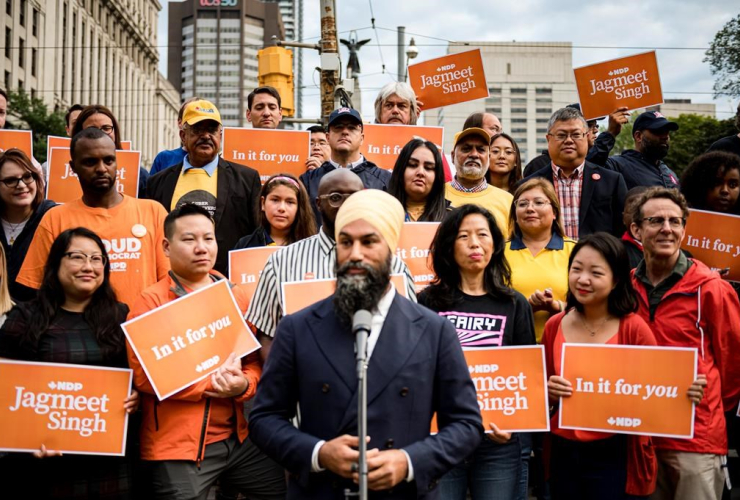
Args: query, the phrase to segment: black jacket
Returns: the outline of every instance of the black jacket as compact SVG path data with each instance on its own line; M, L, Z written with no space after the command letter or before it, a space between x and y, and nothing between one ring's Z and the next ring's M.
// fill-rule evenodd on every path
M9 245L4 231L0 230L0 237L6 257L7 263L7 276L10 294L13 299L17 302L27 301L33 299L36 295L36 290L17 283L16 279L39 224L45 213L58 204L49 200L44 200L32 214L24 228L16 239L12 247Z
M614 136L606 130L597 136L593 146L589 150L585 160L599 166L604 166L609 158L609 154L614 147L616 140ZM543 150L542 154L531 160L526 166L523 173L523 177L527 177L533 174L545 166L549 166L551 162L548 150Z
M622 219L625 198L627 190L623 177L619 174L598 166L587 161L584 170L579 217L579 238L600 231L608 232L618 238L622 236L624 231ZM553 171L550 165L534 173L531 177L543 177L553 183Z
M215 267L218 272L228 276L228 253L235 245L239 238L243 235L252 233L258 225L256 218L257 204L261 187L259 175L254 169L219 158L217 169L217 190L215 220L216 224L216 236L219 250ZM146 198L160 202L169 213L174 192L183 167L182 162L150 177L147 184Z
M357 166L352 168L351 171L359 176L363 183L365 189L378 189L386 191L391 177L391 172L378 167L373 163L366 160ZM300 178L306 189L316 217L317 226L321 226L321 217L317 205L315 201L318 196L318 189L320 181L323 176L337 168L327 161L319 168L305 172Z
M635 150L626 150L620 155L616 155L609 158L605 165L607 169L620 173L624 178L628 190L638 186L660 186L668 188L679 188L679 180L677 174L670 169L666 164L661 161L657 166L647 161L641 153Z
M263 227L258 226L254 232L239 239L233 249L234 250L244 249L249 248L255 248L267 246L267 240L265 231Z

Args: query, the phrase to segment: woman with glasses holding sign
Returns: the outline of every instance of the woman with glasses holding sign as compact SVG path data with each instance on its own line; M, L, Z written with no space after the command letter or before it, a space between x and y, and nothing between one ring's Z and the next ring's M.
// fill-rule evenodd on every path
M96 234L83 227L62 232L51 246L42 284L35 299L16 306L9 312L0 332L0 357L30 361L128 368L125 337L120 325L127 318L128 306L118 302L109 280L110 266L103 242ZM40 443L40 449L33 454L35 458L15 453L3 458L0 476L3 492L13 498L96 498L106 492L105 498L135 498L131 482L136 451L127 449L125 457L61 456L60 452L46 449L44 443ZM135 390L131 395L124 401L109 403L123 406L129 414L138 409L139 397ZM129 444L137 434L129 422Z
M546 325L543 340L545 348L550 404L557 405L560 399L573 396L573 384L559 375L562 371L561 354L565 343L656 346L656 340L648 325L636 314L637 298L631 284L629 260L621 242L611 235L601 232L581 238L572 250L568 268L568 289L566 309L549 320ZM553 500L584 498L605 500L614 499L645 498L655 490L657 475L657 461L650 437L558 428L558 413L551 418L550 491ZM702 399L706 380L702 374L688 391L688 398L697 403Z
M450 203L445 199L445 180L442 159L439 149L431 142L416 138L410 141L402 149L395 164L389 184L388 192L400 201L405 210L407 222L439 222L445 217Z
M45 187L41 176L33 166L30 159L19 149L12 148L0 154L0 220L2 224L2 244L7 260L7 272L4 277L13 299L17 301L26 301L35 297L36 291L15 282L17 276L34 235L43 216L48 210L56 205L54 201L45 200Z
M258 217L260 225L252 234L242 237L233 249L239 249L269 246L285 246L316 234L316 225L307 192L301 182L291 174L282 173L271 176L261 188L259 212Z
M481 349L535 344L532 312L526 298L510 288L510 270L504 254L504 238L493 216L485 209L473 203L453 210L441 223L431 247L432 262L436 276L432 284L419 295L419 303L449 319L457 329L459 339L464 349ZM500 430L494 422L483 422L489 432L473 454L443 477L440 484L442 500L464 500L469 490L473 500L484 499L527 499L527 474L526 463L522 461L522 450L528 447L521 435Z

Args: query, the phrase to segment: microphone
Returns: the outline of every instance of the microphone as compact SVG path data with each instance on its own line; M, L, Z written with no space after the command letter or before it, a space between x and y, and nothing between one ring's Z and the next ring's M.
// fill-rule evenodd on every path
M356 337L356 357L357 361L365 361L367 358L367 342L371 329L372 314L367 310L359 310L353 315L352 326L352 332Z

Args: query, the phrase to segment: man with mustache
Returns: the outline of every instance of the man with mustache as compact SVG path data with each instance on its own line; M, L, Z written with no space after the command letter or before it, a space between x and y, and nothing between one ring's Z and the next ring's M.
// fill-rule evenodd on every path
M116 180L117 176L116 148L112 139L100 129L91 127L81 131L72 138L70 149L71 156L70 167L77 176L83 193L80 199L50 209L43 217L35 234L17 279L17 283L36 289L40 288L51 245L58 235L70 228L85 227L97 233L105 243L111 268L111 282L119 301L126 303L130 308L145 288L166 277L170 266L160 243L164 237L163 224L167 213L158 203L127 196L118 192Z
M327 138L331 149L330 159L322 164L319 168L305 172L300 179L308 191L309 199L316 199L321 178L328 173L334 170L344 168L349 169L361 179L365 189L379 189L386 191L392 172L380 168L366 159L360 152L364 139L362 118L359 112L352 108L342 107L333 111L329 118ZM321 217L317 206L313 206L317 222L321 225Z
M240 237L252 233L258 224L255 213L261 185L258 172L249 167L227 161L220 157L222 130L220 114L214 104L206 100L199 100L189 103L184 110L180 136L186 155L182 162L160 172L149 179L146 197L159 201L168 212L188 202L198 205L207 210L216 223L216 235L219 251L214 269L226 276L228 272L228 250L234 247Z
M619 238L623 232L622 214L627 190L622 175L594 164L586 160L588 149L588 132L587 123L580 111L569 106L554 112L549 121L547 134L548 148L551 164L534 173L531 177L542 177L552 182L559 201L566 236L573 239L600 231L608 232Z
M646 111L638 116L633 125L633 134L635 149L626 150L620 155L610 157L605 164L606 168L622 174L628 190L638 186L660 186L668 188L679 188L678 176L662 161L668 153L670 144L670 131L678 131L679 125L666 119L662 114L656 111Z
M445 196L454 208L466 204L477 204L489 210L494 216L500 229L504 234L508 234L508 222L510 206L513 200L512 194L489 184L486 180L490 160L489 153L491 136L482 128L472 127L456 133L452 154L456 169L455 177L452 181L446 184Z
M390 82L383 87L378 94L374 103L376 123L385 124L408 125L416 125L421 110L412 87L408 83L402 82Z
M481 419L473 385L453 326L438 315L401 297L390 283L390 264L403 225L404 211L399 201L379 190L364 190L351 195L339 210L335 222L337 285L334 295L281 320L250 417L250 435L255 444L289 471L288 499L344 500L346 488L356 491L358 455L355 353L355 339L351 329L353 314L361 308L371 312L372 318L366 353L369 359L367 376L368 488L388 499L440 498L437 486L441 476L472 452L482 437ZM435 411L441 426L437 435L429 435L430 424ZM291 425L297 405L301 408L299 429Z

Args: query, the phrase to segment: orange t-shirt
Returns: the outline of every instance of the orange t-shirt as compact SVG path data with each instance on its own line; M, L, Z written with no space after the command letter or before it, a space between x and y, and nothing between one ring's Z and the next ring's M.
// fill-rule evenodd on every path
M130 309L143 290L166 276L170 266L162 246L164 235L164 220L167 214L162 205L155 201L138 199L124 195L123 202L110 209L87 207L81 199L50 209L43 217L35 234L17 279L20 284L37 289L41 286L44 269L51 245L58 235L70 228L85 227L98 234L106 246L111 268L111 283L119 301L126 303Z

